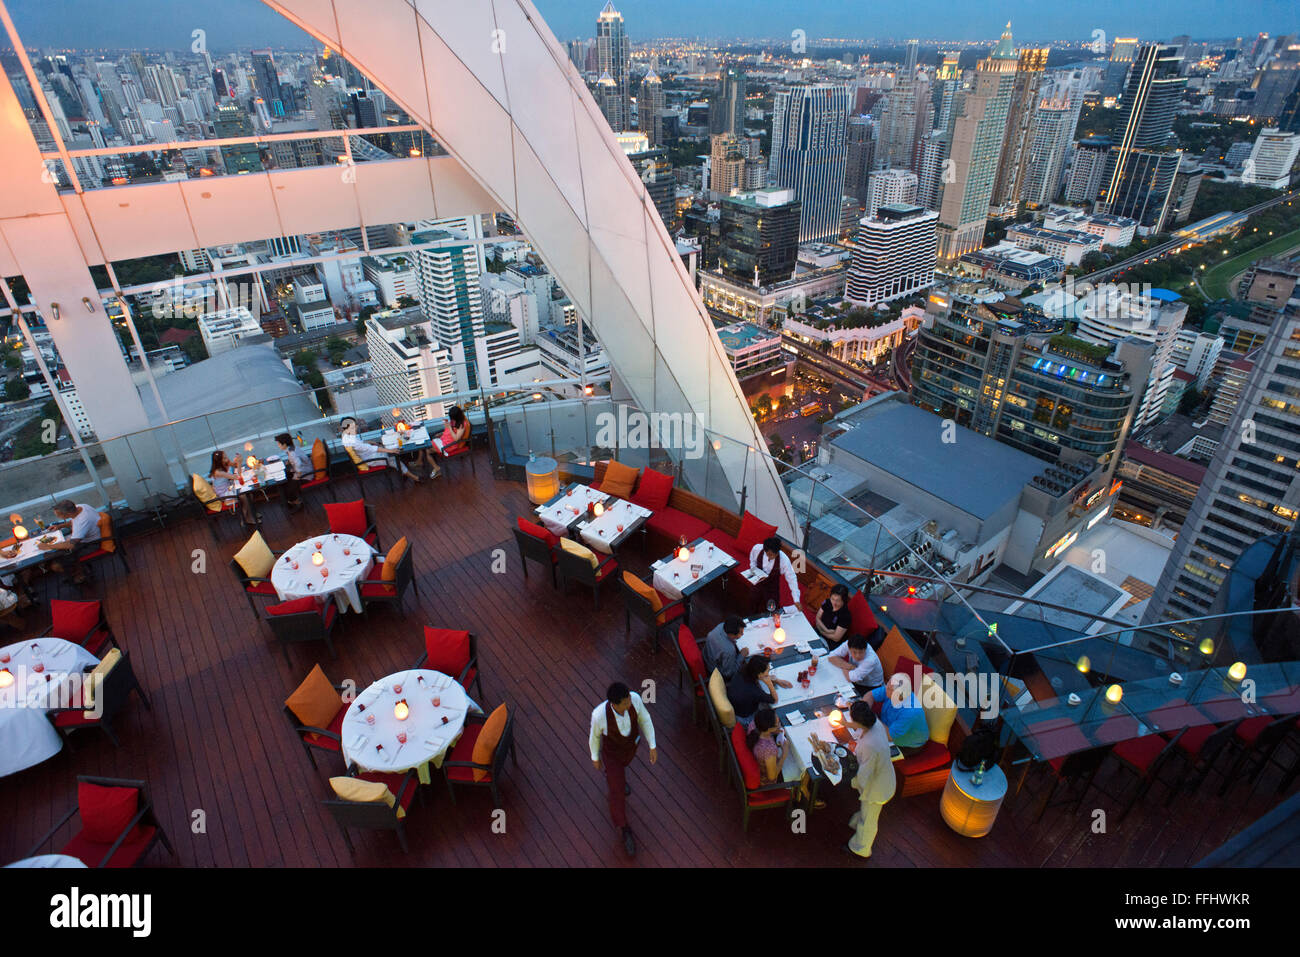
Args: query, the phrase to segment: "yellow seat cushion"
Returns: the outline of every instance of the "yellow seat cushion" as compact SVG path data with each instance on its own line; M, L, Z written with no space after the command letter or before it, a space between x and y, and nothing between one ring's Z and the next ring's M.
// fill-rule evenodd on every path
M734 708L727 697L725 681L719 670L715 668L709 680L708 687L709 694L715 710L723 727L727 729L734 727L736 720Z
M372 782L348 776L331 777L329 782L335 794L342 800L363 803L385 803L390 807L396 806L396 797L388 786L382 782ZM406 814L405 809L397 808L397 818L404 818Z
M286 699L285 704L303 725L320 728L328 728L343 703L340 693L332 685L319 665L316 665L299 687Z
M599 563L596 554L586 546L567 538L560 539L561 548L566 552L588 561L593 569L597 568Z
M622 464L612 459L608 464L601 485L601 489L604 493L626 499L631 497L639 474L638 470Z
M383 562L381 577L383 581L395 582L398 565L403 557L408 547L408 541L406 537L402 537L390 548Z
M477 764L491 765L498 745L504 731L508 714L506 706L503 702L489 716L480 730L478 737L475 741L472 753L472 761ZM474 767L473 775L475 782L488 779L488 772Z
M220 512L223 506L210 482L202 476L196 473L192 473L192 487L195 495L208 511L213 513Z
M100 538L99 545L104 551L112 553L116 551L116 545L113 539L111 518L107 512L100 512L98 519L98 527Z
M951 729L957 713L957 707L940 683L931 674L922 674L920 698L930 734L929 739L947 747Z
M235 554L234 559L247 576L251 578L268 578L274 565L275 557L259 531L255 531L245 545Z
M365 464L353 447L344 445L344 448L352 462L354 463L359 471L369 471L369 466Z
M920 656L916 653L896 626L890 628L885 638L877 652L878 657L882 664L886 678L894 673L897 669L897 663L900 657L904 657L914 660L919 660Z
M121 659L122 653L118 648L112 648L94 669L85 676L83 687L83 702L89 709L94 707L94 693L96 688L101 687L107 676ZM91 710L86 710L83 715L88 719L94 719L98 716Z
M325 444L322 439L316 438L313 443L311 450L311 460L313 469L315 474L312 479L319 479L325 476L328 465L328 451Z

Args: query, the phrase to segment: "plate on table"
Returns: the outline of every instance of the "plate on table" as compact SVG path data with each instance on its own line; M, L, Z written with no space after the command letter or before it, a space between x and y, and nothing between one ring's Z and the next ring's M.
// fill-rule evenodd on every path
M848 755L848 749L843 745L836 745L833 750L836 756L842 759Z

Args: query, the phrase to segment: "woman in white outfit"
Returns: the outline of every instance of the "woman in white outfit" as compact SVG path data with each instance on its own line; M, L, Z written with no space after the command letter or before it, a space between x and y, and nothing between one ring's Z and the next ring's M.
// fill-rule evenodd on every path
M362 462L384 459L397 468L402 476L418 484L420 480L395 453L365 441L358 434L357 421L350 416L340 420L340 441L344 447L353 451Z

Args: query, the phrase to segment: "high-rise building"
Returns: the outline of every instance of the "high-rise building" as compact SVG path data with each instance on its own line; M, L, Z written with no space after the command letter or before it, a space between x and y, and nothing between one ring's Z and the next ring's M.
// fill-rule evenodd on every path
M1180 75L1182 62L1171 47L1152 44L1143 47L1135 58L1120 105L1123 116L1123 132L1118 143L1112 146L1098 199L1098 211L1135 218L1144 232L1158 232L1165 228L1169 200L1179 161L1177 151L1169 152L1168 145L1174 117L1188 79Z
M960 84L959 53L943 53L931 92L933 126L935 130L949 131L954 119L953 106L957 90Z
M276 112L275 104L279 103L278 115L284 115L283 103L280 83L277 70L272 53L269 49L251 51L251 57L258 90L272 111Z
M1300 509L1300 466L1295 439L1300 427L1300 410L1291 383L1300 379L1300 311L1259 308L1272 313L1268 334L1261 348L1252 355L1252 369L1151 600L1146 620L1194 617L1208 612L1223 586L1228 572L1246 547L1262 536L1291 532Z
M1035 109L1022 189L1020 198L1031 207L1044 207L1056 199L1061 187L1065 158L1076 129L1086 87L1086 70L1076 69L1054 72L1044 79L1042 95Z
M443 246L419 249L414 253L420 291L420 304L424 317L430 322L434 337L442 348L452 351L459 344L467 357L474 354L474 339L483 334L482 294L480 290L481 250L477 245L452 243ZM412 243L448 242L465 236L456 236L444 229L428 229L412 235ZM468 388L477 388L476 374L471 364L466 370Z
M950 154L954 180L945 184L939 218L939 256L950 261L982 247L1018 64L1009 23L989 57L978 62L973 89L965 95L960 114L954 123Z
M613 82L614 89L605 93L608 103L601 104L611 128L618 133L630 127L630 79L629 75L630 43L625 31L624 18L609 0L599 15L596 26L597 69L603 82L606 76Z
M860 202L865 202L867 193L868 177L873 168L874 125L868 116L854 116L849 119L847 129L847 145L846 170L844 192Z
M396 406L413 400L432 399L457 392L450 351L436 340L431 323L416 311L392 310L371 315L366 322L366 339L370 356L372 381L382 404ZM407 413L425 419L440 419L446 414L442 403L430 402Z
M917 71L918 40L910 40L907 44L904 62L898 69L894 87L885 97L886 109L875 164L878 168L894 168L910 169L914 166L916 147L919 137L929 131L931 112L929 81Z
M937 258L936 213L914 205L900 203L881 206L873 215L861 219L846 283L846 298L862 305L871 306L913 294L933 284Z
M1254 78L1254 97L1251 108L1252 116L1263 119L1276 118L1282 115L1288 97L1296 90L1300 79L1300 36L1292 36L1265 65Z
M658 148L628 155L628 159L636 169L665 226L671 232L676 226L676 193L677 185L666 149Z
M726 69L720 72L717 91L710 99L710 133L728 133L739 138L743 134L745 122L746 98L746 79L744 73L735 69Z
M1300 133L1287 133L1275 128L1266 128L1260 132L1247 159L1243 165L1241 181L1245 184L1258 185L1278 189L1285 189L1291 182L1291 171L1300 153Z
M665 106L665 101L662 82L657 74L652 68L642 80L637 103L639 128L647 135L650 146L655 147L664 145L663 122L663 113Z
M983 301L961 295L933 294L927 306L927 317L918 334L912 364L912 401L958 423L1044 459L1057 461L1065 448L1084 453L1106 466L1105 481L1111 477L1150 371L1152 344L1130 339L1121 340L1110 351L1056 331L1024 315L1018 304L1010 301Z
M1112 145L1111 140L1105 137L1091 137L1076 143L1065 193L1066 203L1077 204L1082 203L1089 204L1095 201L1102 188L1107 159Z
M944 185L943 176L950 145L950 136L947 132L937 129L927 135L923 140L920 163L917 171L918 181L916 202L925 208L937 211L941 205Z
M918 179L916 174L904 169L887 169L876 171L870 174L865 205L865 217L873 216L880 207L888 205L910 205L916 202Z
M739 141L731 134L723 133L712 136L709 173L709 189L718 198L726 197L743 189L746 158Z
M1171 191L1167 224L1171 227L1188 222L1204 175L1204 168L1183 153L1176 173Z
M1003 217L1015 216L1021 201L1028 172L1034 121L1039 94L1049 52L1049 48L1027 48L1020 51L994 187L991 203L993 214Z
M251 137L255 134L248 115L241 107L234 105L219 107L214 122L214 131L217 138ZM227 174L256 171L260 172L263 168L259 149L255 143L222 145L220 149Z
M753 193L730 196L721 202L720 210L718 266L721 272L730 279L760 287L790 279L797 263L800 209L791 189L758 191Z
M1117 98L1124 90L1140 42L1135 38L1117 38L1113 43L1110 56L1103 75L1101 86L1102 97Z
M800 242L826 242L838 239L847 159L846 140L850 92L846 86L827 84L807 84L776 93L774 99L772 143L768 180L776 187L793 190L801 206Z

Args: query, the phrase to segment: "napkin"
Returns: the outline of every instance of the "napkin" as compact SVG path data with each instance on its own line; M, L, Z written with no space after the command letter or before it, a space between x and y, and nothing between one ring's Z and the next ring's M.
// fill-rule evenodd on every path
M796 711L790 713L787 720L790 725L799 725L804 723L806 719L801 712Z
M362 751L368 742L368 735L357 733L349 740L348 747L349 751L355 753Z
M808 642L798 642L796 645L796 650L801 653L811 653L811 647Z

